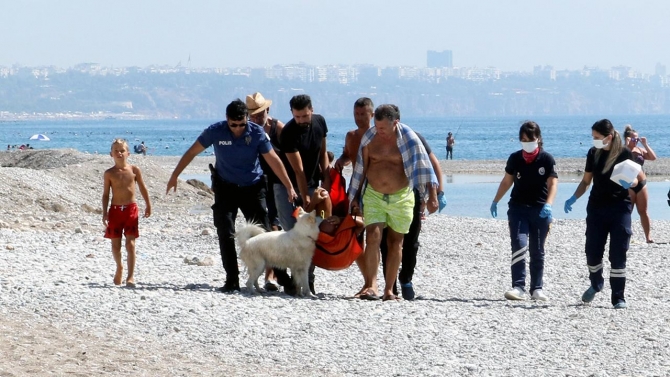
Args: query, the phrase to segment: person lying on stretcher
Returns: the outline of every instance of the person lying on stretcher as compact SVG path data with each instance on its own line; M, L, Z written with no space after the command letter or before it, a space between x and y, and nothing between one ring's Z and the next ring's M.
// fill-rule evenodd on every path
M304 209L306 212L317 211L317 215L322 217L323 221L319 224L320 231L329 235L335 235L340 224L343 218L332 214L332 205L329 193L321 187L318 187L314 192L311 198L310 204ZM359 236L365 228L362 216L352 216L356 224L356 235Z

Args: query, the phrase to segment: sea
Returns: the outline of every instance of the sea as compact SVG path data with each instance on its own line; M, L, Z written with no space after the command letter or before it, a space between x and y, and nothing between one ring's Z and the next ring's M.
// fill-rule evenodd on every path
M71 148L87 153L107 154L114 138L126 138L131 148L143 142L148 148L148 154L158 156L180 156L186 151L205 128L219 120L137 120L104 119L100 120L50 120L0 121L0 145L17 146L28 144L35 149L52 149ZM528 119L517 117L460 117L416 118L406 117L401 121L423 135L439 160L446 158L446 134L451 131L455 135L454 160L504 160L513 152L519 149L518 132L520 125ZM541 126L545 150L557 158L584 158L592 144L591 127L595 121L607 116L540 116L531 118ZM483 218L490 217L489 208L503 174L502 170L499 175L447 175L445 193L448 203L444 213L451 215ZM670 123L670 115L623 115L607 117L622 134L625 124L631 124L641 136L646 137L659 158L670 156L670 140L667 136ZM559 189L554 209L554 219L577 219L585 217L586 195L574 205L572 213L564 214L562 203L572 195L578 182L570 179L563 180L559 178ZM670 208L667 202L667 194L670 182L650 182L648 188L650 196L649 211L652 219L670 220ZM327 119L328 128L327 145L337 156L342 150L346 132L356 127L352 118L342 119ZM506 198L499 203L498 219L506 219ZM32 135L45 134L50 141L29 140ZM205 157L213 154L210 148L202 153ZM640 218L634 210L633 219ZM199 177L205 180L209 177Z

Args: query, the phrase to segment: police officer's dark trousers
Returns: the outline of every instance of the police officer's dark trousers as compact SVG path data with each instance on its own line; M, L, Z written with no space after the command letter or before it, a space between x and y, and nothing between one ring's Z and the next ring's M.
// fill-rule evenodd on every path
M240 186L223 180L219 177L213 177L213 188L215 192L215 202L212 207L214 222L219 239L219 245L224 269L226 273L226 284L239 284L239 271L234 237L235 231L235 220L239 208L247 221L257 223L267 230L269 226L265 200L266 192L266 185L264 178L255 184L248 186Z

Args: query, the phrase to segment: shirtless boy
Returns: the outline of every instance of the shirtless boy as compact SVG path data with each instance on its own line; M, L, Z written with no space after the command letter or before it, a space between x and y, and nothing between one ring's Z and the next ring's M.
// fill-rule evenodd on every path
M135 196L135 189L136 183L146 204L144 218L151 216L151 204L147 189L142 177L139 167L129 164L128 159L130 152L127 142L123 139L117 139L112 142L110 154L114 160L115 165L104 172L104 187L102 199L103 216L102 221L106 228L104 237L111 239L113 256L116 263L116 272L114 276L114 284L119 286L122 282L123 268L121 252L121 241L124 234L126 239L125 246L127 253L128 274L126 280L126 286L135 288L134 271L136 257L135 252L135 239L139 237L138 224L138 208ZM110 189L112 193L111 206L109 206Z
M375 110L374 117L375 126L367 131L362 138L350 186L349 197L353 214L360 214L361 203L363 203L363 214L366 227L366 245L363 257L365 259L364 286L357 296L368 299L378 299L377 275L380 259L379 247L383 228L388 226L388 255L383 300L397 300L392 290L401 262L403 235L408 232L413 217L414 199L413 188L417 188L430 213L438 210L437 191L438 183L428 155L417 135L407 126L400 123L397 108L392 105L381 105ZM361 192L365 179L368 185L361 197Z

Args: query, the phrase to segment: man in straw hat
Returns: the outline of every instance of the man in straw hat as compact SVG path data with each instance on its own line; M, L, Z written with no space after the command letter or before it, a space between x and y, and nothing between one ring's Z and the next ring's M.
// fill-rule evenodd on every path
M284 125L282 122L269 116L270 105L272 104L272 100L264 98L260 92L246 96L246 103L249 113L249 118L252 122L262 126L265 132L268 136L273 149L280 158L284 164L287 164L285 157L279 150L279 138ZM280 230L280 223L274 196L274 184L282 185L281 181L273 171L265 160L261 158L260 163L266 177L268 185L266 199L266 203L269 221L272 230ZM276 283L273 269L267 267L265 278L265 287L266 291L277 291L278 287ZM282 276L282 274L277 275Z

